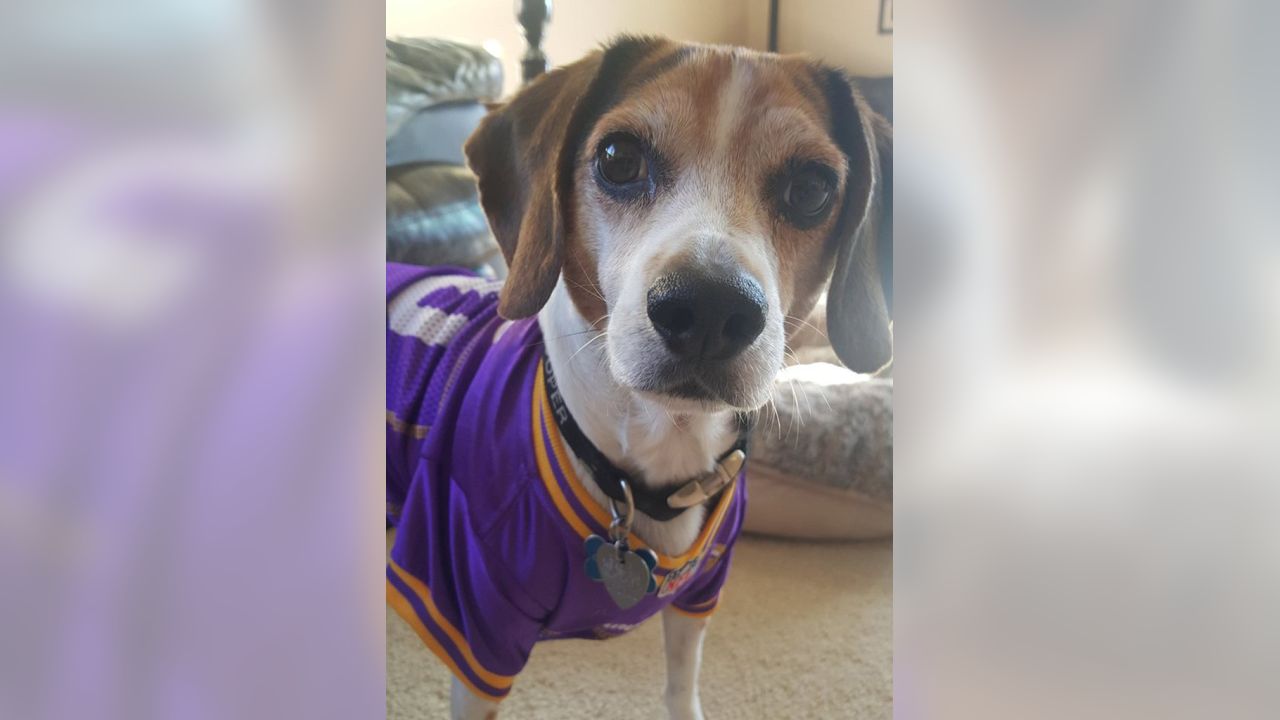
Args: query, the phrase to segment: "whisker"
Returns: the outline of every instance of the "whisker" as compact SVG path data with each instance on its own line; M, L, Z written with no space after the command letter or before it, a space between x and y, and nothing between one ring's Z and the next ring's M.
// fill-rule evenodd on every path
M566 285L569 287L582 290L603 301L603 298L598 291L593 288L583 284L569 281L566 279Z
M833 408L829 400L829 398L824 387L816 384L811 387L823 401L826 405L828 412L833 412ZM795 353L788 349L784 348L784 356L792 360L795 365L803 364ZM812 416L812 406L809 404L810 413ZM806 393L806 400L808 400L808 396Z
M607 332L601 331L597 336L592 338L585 343L576 351L570 356L568 360L571 361L580 353L589 347L598 340L607 336Z
M773 425L775 426L777 433L777 437L781 438L781 423L780 416L772 391L766 404L766 408L772 409L773 415Z
M795 328L806 327L810 328L819 334L822 338L828 342L830 342L829 338L825 331L809 322L807 320L788 315L784 315L784 324L789 321L799 324Z
M591 333L597 333L602 331L592 329L585 330L568 333L552 338L544 338L544 341L549 340L554 341L576 336Z
M788 380L788 387L793 397L793 402L795 410L794 416L792 424L796 426L797 432L797 443L798 445L799 433L802 430L803 420L800 409L800 406L797 394L795 390L795 380ZM788 431L788 437L790 437L790 431Z
M574 284L581 289L591 293L602 302L607 303L601 292L594 288L590 287L586 287L579 284ZM574 258L580 272L582 272L583 276L590 277L580 258L575 256Z

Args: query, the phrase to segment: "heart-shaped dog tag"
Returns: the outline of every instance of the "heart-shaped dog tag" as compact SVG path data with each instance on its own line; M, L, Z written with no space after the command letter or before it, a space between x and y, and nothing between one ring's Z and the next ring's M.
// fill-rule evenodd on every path
M635 552L624 546L606 542L594 535L588 542L588 574L594 579L603 583L607 592L620 609L626 609L635 605L647 594L653 590L652 570L657 561L650 551Z
M619 608L626 609L635 605L645 596L650 582L650 569L636 553L610 545L606 545L597 551L596 559L605 588Z

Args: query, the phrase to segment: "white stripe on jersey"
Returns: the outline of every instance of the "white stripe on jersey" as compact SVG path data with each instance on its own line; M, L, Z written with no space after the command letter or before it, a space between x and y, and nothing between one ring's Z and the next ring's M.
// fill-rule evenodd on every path
M388 308L388 328L398 335L418 338L427 344L436 345L447 345L470 320L464 315L447 313L435 307L422 307L417 304L433 292L449 287L454 287L463 292L474 290L483 295L496 292L502 287L502 281L483 278L452 275L424 278L403 289L391 302Z

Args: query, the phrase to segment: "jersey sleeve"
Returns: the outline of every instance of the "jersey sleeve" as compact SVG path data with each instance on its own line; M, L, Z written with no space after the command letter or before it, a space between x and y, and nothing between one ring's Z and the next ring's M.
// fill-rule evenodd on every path
M717 607L724 583L727 578L733 550L724 544L716 544L709 550L699 574L686 590L676 597L671 606L676 610L684 614L695 617L706 617L713 613Z
M540 631L539 609L514 589L505 569L474 533L465 506L465 499L456 495L433 498L429 505L418 496L425 486L416 483L403 510L387 566L387 603L413 628L428 647L460 681L478 695L498 702L509 693L515 677L524 666Z

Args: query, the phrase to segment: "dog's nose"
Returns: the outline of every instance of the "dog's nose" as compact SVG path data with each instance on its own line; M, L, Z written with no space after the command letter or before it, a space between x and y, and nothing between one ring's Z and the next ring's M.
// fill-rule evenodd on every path
M764 328L766 306L764 293L757 281L742 273L716 275L688 272L676 272L660 277L647 292L647 313L654 327L673 354L687 359L726 360L736 355L752 343Z

